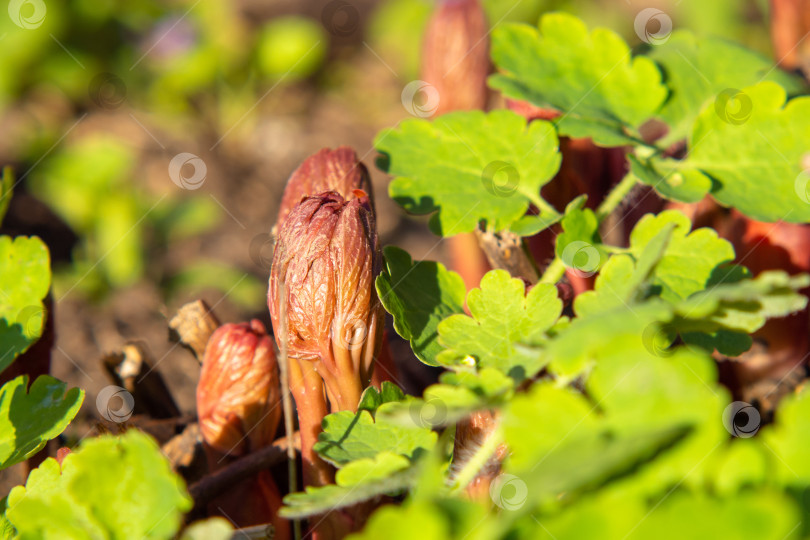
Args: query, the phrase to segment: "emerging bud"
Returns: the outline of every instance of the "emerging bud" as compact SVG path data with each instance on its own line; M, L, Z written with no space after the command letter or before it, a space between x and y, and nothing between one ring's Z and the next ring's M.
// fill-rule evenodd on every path
M437 116L452 111L482 109L486 106L488 92L486 80L490 70L488 30L486 16L479 0L442 0L427 25L423 50L423 58L422 79L437 89L439 96L439 104L434 114Z
M357 154L349 147L343 146L334 150L325 148L306 159L292 174L288 180L282 199L275 229L276 233L280 231L289 214L304 198L328 191L335 191L347 200L352 198L354 190L361 190L368 194L372 193L369 173L365 165L358 161Z
M279 233L271 272L268 303L278 343L281 348L278 294L283 289L287 318L287 350L290 358L315 363L314 368L323 380L334 410L355 410L361 393L370 381L374 358L381 344L384 313L373 283L381 268L381 257L374 216L368 195L358 190L351 201L332 191L304 199L290 214Z
M206 347L201 374L197 389L197 408L201 433L206 443L217 451L234 456L244 455L272 443L280 418L281 408L277 406L280 399L278 368L271 339L267 334L264 325L258 320L253 320L249 323L225 324L218 328L211 336Z

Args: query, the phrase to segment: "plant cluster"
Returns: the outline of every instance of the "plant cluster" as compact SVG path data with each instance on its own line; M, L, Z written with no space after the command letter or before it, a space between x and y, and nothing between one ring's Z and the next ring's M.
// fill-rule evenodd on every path
M803 386L808 342L807 296L810 264L804 246L810 220L810 104L804 79L735 44L682 31L642 33L649 47L635 52L615 33L561 13L545 14L538 25L500 24L489 38L477 0L454 0L440 5L426 36L424 80L403 92L403 104L415 117L377 135L378 167L392 176L388 194L409 214L429 214L429 228L441 237L475 239L491 266L468 291L462 276L437 262L417 261L397 246L380 247L369 173L350 148L322 149L290 176L274 231L277 237L267 297L278 356L261 322L222 325L207 342L197 396L199 422L211 471L273 446L286 391L295 399L301 467L304 489L288 493L266 469L229 487L224 498L248 511L238 526L272 522L279 537L376 538L805 538L810 536L810 390ZM150 438L134 430L83 441L75 451L45 460L4 502L4 535L9 538L229 538L231 526L216 517L180 530L183 516L195 503ZM60 433L77 412L83 393L43 374L29 387L25 376L8 381L0 390L0 467L23 461ZM6 367L40 336L49 278L47 251L36 238L0 238L0 281L11 294L0 299L0 367ZM384 329L385 311L420 362L440 369L439 382L409 396L397 384ZM488 86L506 97L507 109L486 111ZM283 423L286 448L294 446L292 410ZM461 250L461 263L480 264L480 253ZM758 391L752 382L773 381L772 387ZM487 78L490 56L496 73Z

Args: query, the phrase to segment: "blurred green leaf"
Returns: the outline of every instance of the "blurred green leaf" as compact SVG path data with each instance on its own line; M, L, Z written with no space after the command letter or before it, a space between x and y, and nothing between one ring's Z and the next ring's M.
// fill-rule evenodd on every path
M221 262L213 261L197 261L185 267L179 272L171 277L167 286L167 291L170 296L178 295L181 291L190 296L194 296L207 289L213 289L220 292L237 305L245 309L254 309L266 303L266 284L250 274Z
M321 65L325 57L328 44L328 39L321 25L310 19L298 16L286 16L273 19L262 28L256 45L257 63L262 73L269 78L276 79L294 80L312 75Z
M203 520L194 522L184 530L180 540L229 540L232 538L234 529L229 521L221 517L213 517Z
M4 167L0 173L0 225L1 225L13 195L13 189L15 182L15 178L13 170L9 167Z
M666 146L688 136L699 113L707 103L715 101L720 93L728 88L739 89L766 80L778 83L792 95L805 87L800 77L774 68L772 60L732 42L717 38L698 38L688 30L678 30L671 35L667 41L650 49L650 57L662 66L668 87L671 93L659 115L670 127L670 131L660 144Z
M143 242L140 223L146 216L141 214L141 207L127 194L117 196L113 195L106 198L101 206L96 210L94 235L97 242L97 254L105 275L113 287L121 287L133 284L143 274Z
M807 170L808 150L810 146L810 97L798 97L786 102L786 91L775 83L766 81L740 90L732 89L714 103L707 105L698 116L689 141L689 155L682 165L685 170L696 169L713 179L712 195L723 205L732 206L753 219L770 222L782 220L792 223L804 223L810 220L810 174Z
M70 538L81 539L89 537L118 539L133 538L168 539L173 537L181 523L183 513L191 508L192 502L187 494L181 478L172 472L168 462L153 439L133 428L120 437L106 436L84 440L78 450L66 456L60 465L51 457L30 473L25 487L15 487L9 495L7 517L18 531L20 540Z
M388 0L378 3L369 20L367 30L368 40L373 51L393 66L394 70L406 80L413 80L419 77L422 43L425 27L435 5L431 0Z

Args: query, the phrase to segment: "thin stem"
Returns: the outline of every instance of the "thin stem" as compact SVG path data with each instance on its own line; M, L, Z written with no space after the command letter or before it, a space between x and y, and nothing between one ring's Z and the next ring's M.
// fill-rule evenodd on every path
M466 461L461 469L455 476L449 490L451 494L457 493L467 487L485 466L503 440L502 430L499 423L490 433L481 445L470 458Z
M564 275L566 267L561 258L555 257L546 269L539 281L539 283L543 283L556 284Z
M291 358L289 363L290 371L290 389L294 396L297 406L304 478L305 486L322 486L331 483L333 479L331 467L318 456L313 447L321 430L321 422L328 412L324 394L323 380L315 370L312 361Z
M286 283L283 273L279 280L279 288L277 301L280 309L280 330L281 344L279 352L279 363L281 379L283 413L285 426L285 434L289 435L293 433L293 416L291 398L288 347L287 318L286 302L284 291ZM295 449L289 444L287 450L289 493L297 492L297 474ZM300 540L302 536L300 520L293 520L294 538Z
M601 223L605 218L611 214L630 192L635 186L637 182L637 178L632 172L628 172L624 177L611 191L598 207L596 211L597 220Z
M536 206L543 216L547 215L554 216L559 216L559 212L552 206L547 202L540 196L536 194L527 194L527 196L530 200L534 206Z

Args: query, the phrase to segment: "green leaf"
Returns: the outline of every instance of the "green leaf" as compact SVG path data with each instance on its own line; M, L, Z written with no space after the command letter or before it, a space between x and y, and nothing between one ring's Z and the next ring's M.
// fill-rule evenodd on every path
M392 452L384 451L379 453L372 458L364 458L352 461L336 472L336 484L348 487L382 480L398 472L407 469L412 464L407 458Z
M506 473L501 478L502 483L510 475L513 483L523 483L525 506L527 510L534 508L539 504L550 504L564 492L566 499L571 500L580 492L597 488L614 479L631 474L657 458L659 454L673 448L678 448L680 443L689 432L689 426L665 424L630 434L614 434L605 430L565 437L549 450L536 454L535 463L527 469L514 468L507 464ZM508 504L508 500L497 484L494 491L502 504Z
M382 405L378 411L377 422L367 410L361 410L356 413L349 411L342 411L328 415L324 419L322 425L323 430L320 434L314 448L322 458L339 467L343 466L354 460L376 457L380 452L389 451L416 460L422 452L430 450L436 443L436 433L413 422L410 426L392 423L386 420L384 413L386 408L398 404L390 403Z
M560 317L562 306L555 286L550 284L537 284L526 295L524 281L512 277L505 270L492 270L483 277L479 288L473 289L468 295L467 302L471 315L453 315L439 324L440 342L449 349L438 355L438 361L445 365L466 365L471 362L479 368L493 367L519 381L532 376L543 367L536 354L528 354L515 344L534 344L543 339L546 333Z
M801 486L807 489L810 484L810 463L807 459L807 449L810 445L810 424L807 420L810 416L810 390L806 386L798 394L786 397L776 412L774 424L764 429L761 435L767 449L777 457L773 463L776 480L785 485Z
M410 503L401 506L387 505L382 507L372 515L362 532L354 534L348 537L352 540L376 540L382 538L389 540L410 540L417 538L424 540L444 540L456 537L451 532L451 525L437 506L425 501Z
M414 468L412 467L384 477L378 477L368 481L345 486L334 484L318 487L307 487L305 492L291 493L284 497L284 505L279 511L279 515L287 519L299 519L351 506L361 502L382 496L395 494L409 488L413 483L415 477Z
M479 111L450 113L431 122L415 119L403 121L397 129L387 130L379 134L374 145L386 157L379 162L382 169L396 177L389 186L389 195L410 213L425 214L437 212L430 223L434 231L444 236L473 231L483 219L488 229L501 231L525 215L531 202L548 209L539 194L540 188L551 180L559 168L561 160L556 132L550 123L542 121L531 122L528 126L525 118L508 110L499 110L486 114Z
M565 380L578 376L592 367L599 356L617 337L628 336L641 342L641 337L646 328L654 322L668 322L672 316L672 308L661 300L647 302L631 307L623 306L586 317L573 319L570 324L560 330L557 336L549 342L546 349L538 354L547 358L549 370Z
M590 208L580 209L574 208L567 211L561 222L562 232L556 237L555 254L561 259L567 268L572 268L583 274L594 274L607 259L607 255L602 247L602 242L598 232L599 224L595 214Z
M719 499L700 493L676 492L650 511L648 515L625 537L636 540L651 538L670 540L679 540L685 538L732 538L744 540L782 540L793 538L801 521L795 503L783 493L773 490L765 490L754 493L742 493L728 499Z
M7 497L0 500L0 540L13 540L16 535L15 529L6 517L7 505Z
M26 486L14 487L9 495L7 517L18 531L20 540L105 538L122 540L134 538L169 539L179 530L183 513L193 506L180 478L171 471L170 466L153 439L137 430L130 430L120 437L105 436L84 440L78 450L65 457L61 466L52 458L46 459L41 466L30 473Z
M7 468L26 459L44 447L47 441L56 437L63 431L78 412L84 398L84 391L78 388L74 388L68 391L65 383L46 375L39 376L28 390L28 375L22 375L8 382L0 388L0 469Z
M632 173L643 183L653 187L663 198L685 202L698 202L712 189L711 179L697 170L682 169L680 161L669 159L652 158L647 161L643 161L631 154L627 156L630 163Z
M574 307L577 315L581 317L592 315L631 304L640 299L651 274L664 255L671 239L675 227L672 223L663 227L644 247L635 263L629 255L619 254L612 256L603 267L596 281L594 290L583 292L575 298Z
M676 210L669 210L656 215L646 215L636 225L630 236L630 252L638 258L646 246L664 228L674 224L675 228L665 251L652 273L652 285L660 289L657 293L661 298L673 302L686 298L694 293L705 289L715 268L724 263L734 259L734 250L729 242L719 238L714 230L707 228L698 229L690 233L691 223L686 216Z
M569 213L582 209L587 201L587 195L582 194L576 197L566 205L565 215L558 214L550 215L546 213L542 215L525 215L519 219L510 226L510 231L520 236L532 236L561 221L563 217Z
M495 368L484 368L477 373L464 371L443 373L441 377L442 383L429 386L425 390L422 398L409 398L405 401L385 407L378 417L392 423L408 426L415 424L428 428L448 425L463 420L475 411L488 410L501 406L513 395L514 381Z
M624 489L648 496L664 493L667 487L683 481L686 486L700 485L707 474L711 473L711 456L729 436L722 424L723 410L729 400L728 392L717 384L717 366L708 354L682 347L674 349L669 356L663 357L649 350L637 336L617 337L598 353L594 369L586 383L587 393L603 412L606 425L616 434L646 433L651 428L670 425L682 425L691 426L690 434L675 448L629 478L622 484Z
M725 329L739 332L752 333L762 327L768 318L782 317L801 310L807 306L808 298L798 291L810 286L810 276L802 275L792 277L781 271L765 271L753 279L747 279L732 283L714 285L710 289L696 294L677 305L677 314L683 318L700 319L703 326L707 321Z
M411 347L418 358L427 365L437 366L436 356L444 348L439 344L437 327L441 321L451 315L464 312L464 300L466 289L462 278L454 272L448 270L440 263L429 261L413 262L409 254L403 250L392 246L384 248L385 264L384 270L378 277L376 283L378 295L385 309L393 315L395 329L400 336L410 341Z
M509 226L509 230L515 234L523 237L532 236L552 226L561 220L562 216L558 214L554 215L531 215L527 214L517 220Z
M711 468L713 487L721 495L733 494L748 486L759 486L764 484L768 478L769 472L769 451L758 441L753 439L735 438L718 453L715 465Z
M401 401L405 399L405 394L396 384L384 380L381 384L381 389L379 392L374 386L370 386L363 392L358 406L358 410L365 410L374 413L383 403L396 402Z
M15 176L11 167L4 167L0 176L0 225L1 225L13 195L13 189L15 182Z
M748 216L761 221L773 221L782 220L794 223L810 222L810 176L802 164L807 157L810 146L810 97L797 97L786 103L786 90L772 82L763 82L726 96L727 101L734 101L738 110L727 111L721 107L709 104L699 115L689 142L689 155L682 165L685 169L697 169L713 179L712 195L722 204L734 207ZM727 103L729 110L735 107Z
M613 146L636 142L627 132L634 133L642 123L655 115L667 96L667 89L661 82L661 74L654 62L644 57L633 58L629 48L619 35L610 30L598 28L589 33L583 22L570 14L552 13L542 16L539 30L526 25L508 24L498 26L493 32L492 53L495 64L503 72L490 78L490 84L508 97L559 110L565 114L556 122L562 134L578 137L592 137L596 143Z
M234 529L226 519L218 517L214 517L193 523L184 530L180 540L231 540Z
M0 297L0 371L6 368L18 355L22 353L41 336L44 320L46 316L42 302L49 290L51 277L48 249L38 237L19 237L12 239L6 236L0 236L0 282L2 286Z
M764 80L770 80L779 84L791 93L799 92L803 86L800 78L775 68L772 60L737 44L713 37L699 38L684 29L673 33L666 42L653 47L648 55L662 66L667 85L671 93L659 114L660 118L670 126L670 131L660 143L663 147L687 137L701 109L708 103L713 102L722 91L729 88L741 88L752 85Z
M515 397L504 410L502 422L505 439L509 444L510 451L509 464L516 470L528 470L550 452L569 439L575 439L597 428L600 414L581 393L566 387L558 387L548 381L542 381L533 385L529 392ZM537 429L538 418L543 418L542 429Z

